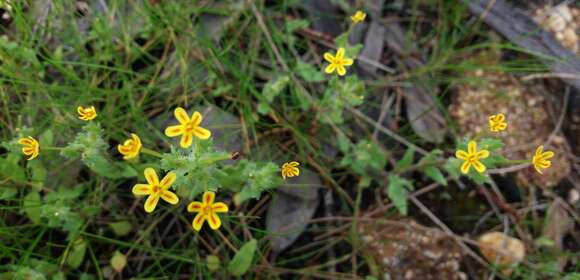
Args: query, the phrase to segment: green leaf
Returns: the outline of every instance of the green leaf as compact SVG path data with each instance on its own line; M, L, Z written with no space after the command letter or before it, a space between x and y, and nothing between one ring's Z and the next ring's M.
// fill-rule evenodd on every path
M308 27L309 26L309 22L307 20L301 19L296 19L292 20L286 21L286 29L288 33L293 33L295 30Z
M257 247L257 243L256 239L252 239L242 246L231 261L229 262L228 266L228 270L232 275L237 276L241 276L245 274L249 269L252 263L253 257L255 253Z
M115 235L119 236L123 236L127 235L131 231L133 227L131 223L127 221L119 221L117 222L113 222L109 223L110 228L112 229Z
M0 187L0 200L7 200L15 197L18 192L17 191L16 187L3 185L1 186Z
M504 145L503 141L501 139L497 138L484 138L479 141L478 146L478 148L477 146L478 151L484 149L488 150L492 152L503 147Z
M87 243L81 236L74 241L70 250L66 251L65 250L66 258L66 264L75 269L79 267L82 263L85 257L86 250L87 248Z
M387 193L389 197L393 202L398 210L402 215L407 215L408 211L407 198L408 190L405 188L413 189L413 186L411 182L396 175L390 175L389 178L388 191Z
M440 184L440 185L447 186L447 181L445 177L441 171L436 167L432 166L430 166L424 169L425 174L434 181Z
M269 113L271 109L270 107L267 103L263 102L259 102L257 108L258 113L262 114L260 115L265 115Z
M138 175L137 171L127 164L123 163L113 162L103 156L100 152L96 151L88 151L83 154L82 161L94 172L104 177L114 179L134 177Z
M342 133L339 133L337 139L337 143L339 148L341 152L345 153L349 151L350 149L351 143L349 139Z
M282 76L275 79L268 81L265 85L262 91L262 97L264 97L268 102L272 102L276 96L280 94L286 87L291 79L287 76Z
M218 257L214 255L208 255L206 258L206 262L208 269L209 270L213 272L218 270L220 267L220 261Z
M27 216L32 222L34 224L39 224L41 220L41 200L40 196L38 192L29 192L24 198L23 204L23 208Z
M409 167L413 162L414 152L414 148L408 148L403 156L403 158L396 163L395 166L395 170L397 170L399 171Z
M115 251L110 261L111 265L115 271L116 271L119 273L123 270L127 263L127 259L125 255L118 251Z
M49 147L53 146L54 140L54 135L51 129L49 129L45 131L39 136L39 142L41 146Z
M445 163L442 168L448 173L455 179L458 179L460 176L460 167L462 163L462 160L455 158L449 158Z
M326 78L322 72L319 69L312 65L304 62L298 59L296 63L295 71L298 75L300 77L305 81L308 82L321 82L326 80Z
M7 178L15 182L22 183L26 182L26 175L25 170L19 163L23 155L12 154L8 154L7 158L0 158L0 178Z

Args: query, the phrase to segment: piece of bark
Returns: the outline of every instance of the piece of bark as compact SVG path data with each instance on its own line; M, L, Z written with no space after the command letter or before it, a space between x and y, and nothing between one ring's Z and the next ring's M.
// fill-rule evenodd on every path
M542 62L555 73L561 73L580 74L580 58L571 51L564 47L556 40L552 34L545 30L523 11L507 3L503 0L463 0L467 5L472 13L480 18L483 15L483 20L494 29L500 33L513 43L529 51L539 57ZM564 82L580 90L580 80L576 79L564 79Z

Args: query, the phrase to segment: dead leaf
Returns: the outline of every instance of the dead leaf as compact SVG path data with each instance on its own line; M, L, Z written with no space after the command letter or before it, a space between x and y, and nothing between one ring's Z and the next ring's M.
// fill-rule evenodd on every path
M318 188L321 187L321 179L314 173L305 169L301 169L301 174L297 177L289 178L286 184L277 189L272 201L269 206L266 223L266 228L271 235L270 239L274 256L278 254L292 244L302 233L306 228L319 203L319 197Z
M566 234L570 231L574 229L574 222L562 204L563 202L558 198L552 202L552 204L548 210L543 230L543 237L550 239L554 242L554 248L560 251L564 251L563 239ZM561 270L565 267L568 259L566 256L561 256L563 257L558 258L559 265Z
M503 267L502 273L508 276L512 273L512 269L522 262L526 253L524 243L518 239L510 237L500 232L490 232L483 235L479 239L479 248L483 256L490 262Z
M365 40L359 57L363 57L369 61L373 61L379 63L383 53L384 41L385 28L380 24L375 22L371 22L370 26L366 34ZM365 62L361 60L357 60L357 65L365 72L372 75L378 74L377 73L378 68L374 65Z

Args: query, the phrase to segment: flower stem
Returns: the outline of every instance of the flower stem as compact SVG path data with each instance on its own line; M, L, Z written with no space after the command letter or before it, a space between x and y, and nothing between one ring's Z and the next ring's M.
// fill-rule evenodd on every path
M156 151L143 147L142 146L141 152L145 154L146 154L160 158L164 157L162 155L162 154Z

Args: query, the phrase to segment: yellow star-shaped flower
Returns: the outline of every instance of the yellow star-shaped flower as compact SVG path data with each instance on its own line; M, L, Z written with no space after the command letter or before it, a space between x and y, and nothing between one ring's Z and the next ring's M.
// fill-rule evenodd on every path
M132 133L131 134L131 138L126 140L122 145L118 145L118 151L124 156L123 159L125 160L129 160L137 157L141 151L142 145L140 138L136 134Z
M211 132L208 130L199 126L202 121L202 115L198 112L194 112L191 118L188 115L186 111L183 108L177 107L174 112L176 118L180 124L167 127L165 131L165 135L169 137L174 137L182 135L180 143L180 147L187 148L191 146L193 141L193 136L202 139L207 139L211 136Z
M18 143L24 146L22 149L23 154L27 156L29 156L28 160L31 160L37 157L39 153L39 142L31 136L27 136L29 137L22 138L18 140Z
M160 198L171 204L176 205L179 201L179 199L176 194L175 194L169 190L170 187L176 179L176 174L173 172L169 172L160 182L157 175L153 168L146 168L144 171L145 179L146 177L147 184L137 184L133 187L132 191L134 195L149 195L145 203L144 208L147 213L151 213L156 207Z
M92 106L85 108L81 106L77 106L77 111L79 115L79 119L86 121L89 121L95 119L97 116L96 110L94 106Z
M505 115L501 113L499 114L490 116L489 119L489 128L491 132L499 132L504 130L507 128L507 124L505 121Z
M532 159L532 163L534 167L538 173L543 174L541 169L546 169L550 167L552 162L548 160L554 156L554 152L550 151L543 152L543 150L544 146L539 146L536 150L534 155Z
M477 172L481 173L485 172L486 168L480 161L480 159L486 158L490 155L489 151L483 149L478 152L477 149L477 143L474 141L469 141L468 148L467 152L462 150L456 151L456 157L460 159L464 160L464 162L461 166L461 171L463 174L467 174L472 166L474 167Z
M215 197L215 193L210 191L206 191L203 195L202 202L195 201L190 203L187 208L187 212L193 212L197 213L192 223L192 226L195 231L200 231L205 221L207 221L211 229L216 230L221 226L221 222L220 218L216 213L228 213L228 207L225 203L221 202L214 202Z
M286 179L286 177L291 177L298 176L300 172L298 171L300 171L298 167L299 165L299 163L295 161L291 161L293 162L288 162L283 164L281 168L281 174L284 179Z
M351 19L354 24L364 21L366 17L366 13L365 13L361 11L357 11L354 15L351 16Z
M335 71L341 76L346 75L346 70L345 66L349 66L353 64L354 60L349 58L345 58L345 49L341 47L337 51L336 55L333 56L332 54L328 52L324 54L324 59L330 63L325 69L326 74L331 74Z

